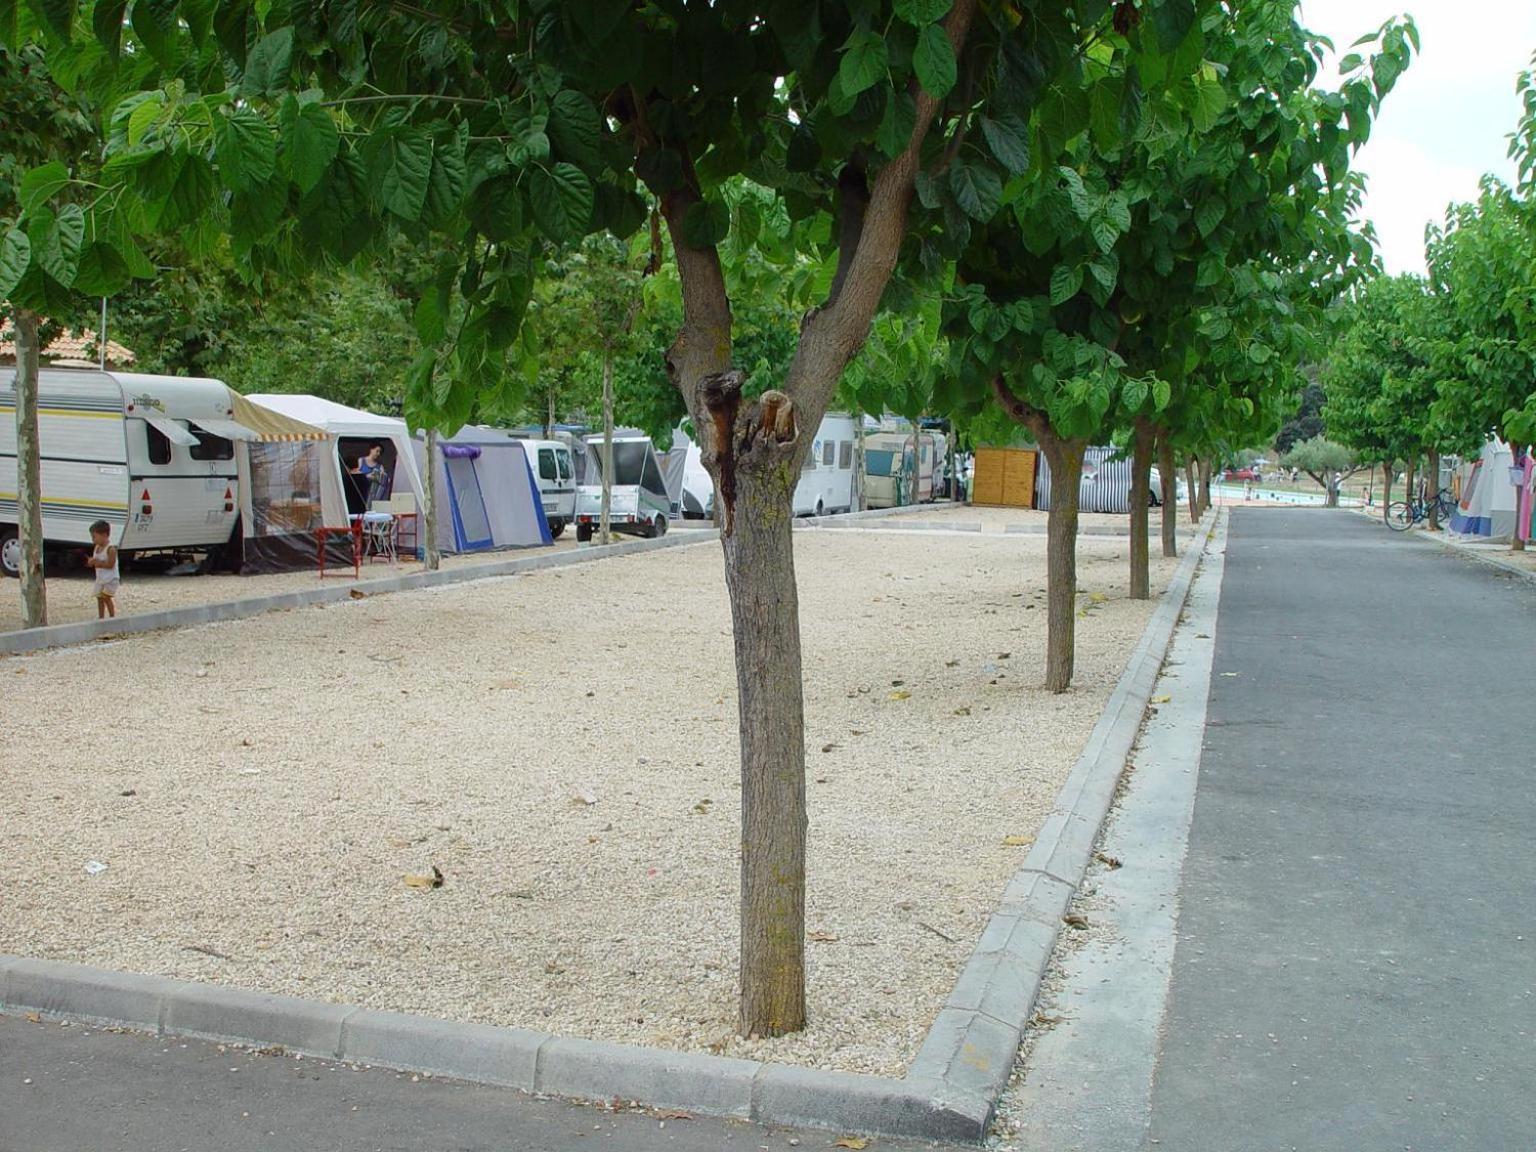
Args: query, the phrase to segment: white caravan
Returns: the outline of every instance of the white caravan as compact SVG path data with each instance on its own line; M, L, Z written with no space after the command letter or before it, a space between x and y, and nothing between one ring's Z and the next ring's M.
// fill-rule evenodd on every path
M124 555L161 550L211 551L229 545L238 515L238 484L234 440L247 438L247 430L232 419L232 393L218 380L45 367L39 373L39 431L44 547L88 546L90 525L100 519L111 525L111 539ZM0 568L13 577L20 573L15 369L0 369Z
M938 444L942 438L930 432L918 431L919 459L916 497L907 490L912 481L912 435L910 431L881 431L867 436L865 441L866 463L866 504L872 508L885 508L899 505L930 502L934 499L935 464L938 454Z
M852 511L854 496L854 477L855 426L853 419L845 414L828 414L822 421L809 451L794 493L793 515L819 515Z

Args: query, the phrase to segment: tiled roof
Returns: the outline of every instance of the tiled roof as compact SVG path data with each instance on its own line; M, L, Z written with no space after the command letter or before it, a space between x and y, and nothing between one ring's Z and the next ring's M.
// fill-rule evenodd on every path
M84 362L94 366L98 361L99 354L96 348L96 334L91 329L82 329L77 332L64 331L42 352L41 359L45 362L71 360ZM135 363L134 352L109 339L107 343L107 366L121 368ZM0 331L0 364L13 365L15 361L14 333L8 323Z

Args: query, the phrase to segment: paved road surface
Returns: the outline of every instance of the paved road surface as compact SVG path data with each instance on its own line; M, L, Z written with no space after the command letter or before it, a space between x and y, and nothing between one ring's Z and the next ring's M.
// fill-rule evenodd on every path
M1171 995L1145 1147L1189 1152L1534 1149L1536 1145L1536 712L1531 659L1536 650L1536 587L1341 512L1235 509L1231 519L1204 750L1185 870Z
M663 1119L639 1112L613 1112L499 1089L279 1055L262 1055L211 1044L0 1017L0 1152L575 1152L747 1152L830 1149L837 1133L768 1129L737 1122L703 1119ZM897 1152L928 1146L885 1140L870 1143L872 1152Z

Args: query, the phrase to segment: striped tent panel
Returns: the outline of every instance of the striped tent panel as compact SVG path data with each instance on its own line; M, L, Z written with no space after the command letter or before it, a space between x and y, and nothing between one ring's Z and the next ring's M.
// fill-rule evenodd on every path
M1129 456L1116 460L1117 449L1112 446L1093 446L1085 450L1080 492L1080 512L1128 513L1133 464ZM1042 510L1049 507L1052 479L1048 461L1043 451L1040 456L1035 492L1035 507Z

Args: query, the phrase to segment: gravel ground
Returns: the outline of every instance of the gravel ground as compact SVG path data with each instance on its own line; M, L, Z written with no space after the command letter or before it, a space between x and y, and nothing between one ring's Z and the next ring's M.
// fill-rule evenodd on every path
M361 600L1 661L9 734L0 749L0 854L16 872L0 904L0 950L468 1020L523 1025L564 1034L899 1075L913 1055L1025 847L1003 840L1033 835L1087 737L1153 607L1124 599L1124 541L1083 540L1077 686L1060 697L1042 692L1044 539L1027 537L810 531L797 538L808 708L810 1029L772 1043L735 1039L737 736L729 626L719 553L710 547L643 554L580 567ZM403 882L436 866L446 879L437 890ZM1175 562L1155 560L1154 587L1165 585Z
M1045 532L1049 513L1044 511L1018 508L938 504L931 509L901 515L902 522L942 523L947 522L981 524L983 534L1000 533L1013 526L1028 526ZM1129 528L1129 514L1083 512L1079 514L1079 526ZM1181 537L1189 535L1193 529L1181 507L1178 528ZM1160 530L1160 510L1152 509L1150 521L1153 538Z
M194 576L172 576L129 569L125 571L116 606L121 617L187 606L230 601L309 588L320 581L315 569L311 567L295 572L247 576L221 574ZM49 623L60 624L97 618L93 574L83 571L48 573ZM0 632L20 630L22 623L20 581L0 580ZM391 564L378 562L362 565L362 582L422 571L423 565L413 560ZM442 556L442 568L473 566L517 554L513 551ZM524 551L562 550L577 547L573 534L566 534L549 549L532 549ZM351 569L331 568L327 576L351 580Z

